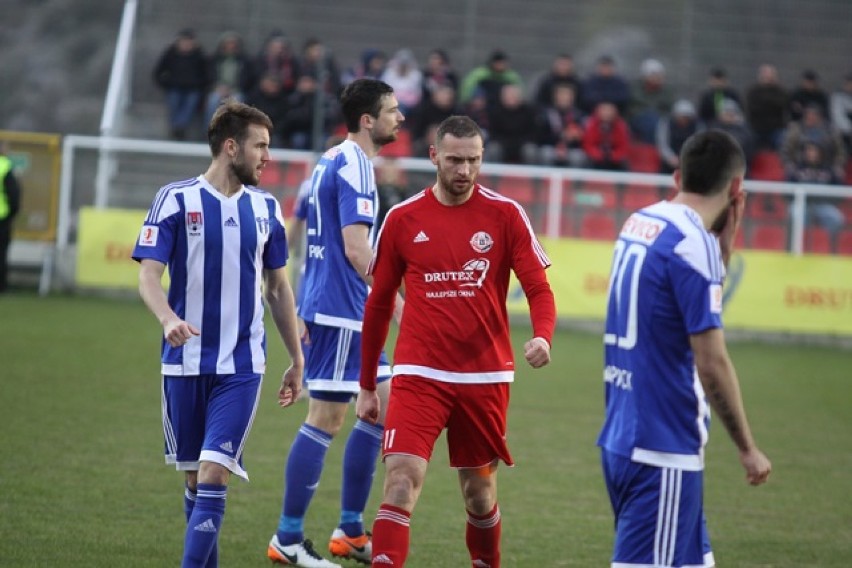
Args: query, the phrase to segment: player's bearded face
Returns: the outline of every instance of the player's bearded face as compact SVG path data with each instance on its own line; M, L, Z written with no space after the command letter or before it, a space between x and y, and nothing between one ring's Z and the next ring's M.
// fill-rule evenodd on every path
M393 95L384 97L381 109L374 128L371 132L371 139L374 145L379 146L383 146L396 140L398 131L405 118L399 110L398 102Z
M257 165L248 163L246 157L245 148L243 145L238 153L233 159L231 163L231 169L234 175L242 185L250 185L254 186L259 183L260 171Z
M439 183L443 189L452 195L461 196L470 192L478 175L481 166L482 144L480 137L460 138L447 134L440 142L435 161Z

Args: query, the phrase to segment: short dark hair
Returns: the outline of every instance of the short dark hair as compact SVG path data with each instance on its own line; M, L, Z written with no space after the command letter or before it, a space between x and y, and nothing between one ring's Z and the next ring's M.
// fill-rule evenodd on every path
M452 115L441 122L438 127L435 139L437 144L448 134L458 138L468 138L478 136L484 140L483 132L476 122L469 117L464 115Z
M367 78L363 78L350 82L341 93L340 102L346 126L348 132L355 133L359 131L360 125L360 118L364 113L378 119L381 109L383 97L394 92L392 87L383 81Z
M726 132L716 129L712 129L692 135L683 145L680 156L681 188L684 192L710 196L725 190L730 184L733 178L745 172L746 160L742 149L736 139Z
M207 132L208 143L213 157L218 156L225 141L230 138L235 140L241 146L247 137L248 129L250 125L264 126L270 133L274 126L268 115L256 108L232 99L226 99L216 110L210 121Z

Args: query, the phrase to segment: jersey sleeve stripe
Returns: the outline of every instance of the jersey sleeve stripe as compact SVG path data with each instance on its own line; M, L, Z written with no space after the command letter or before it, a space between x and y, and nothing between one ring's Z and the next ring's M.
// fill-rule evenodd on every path
M189 179L172 183L162 187L160 189L155 197L148 215L145 221L147 223L156 223L163 205L171 192L180 189L192 186L197 182L197 178L191 178Z
M515 201L499 194L480 185L481 194L487 198L497 201L501 201L509 203L513 205L519 213L530 235L533 251L539 261L545 268L550 266L551 262L547 256L536 235L532 227L528 217L525 211L521 205Z

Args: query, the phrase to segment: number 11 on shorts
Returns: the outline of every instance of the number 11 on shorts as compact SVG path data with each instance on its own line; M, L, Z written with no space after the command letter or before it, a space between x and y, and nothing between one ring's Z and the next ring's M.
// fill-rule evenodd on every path
M383 450L389 450L392 448L395 436L396 429L391 429L389 430L385 430L384 433Z

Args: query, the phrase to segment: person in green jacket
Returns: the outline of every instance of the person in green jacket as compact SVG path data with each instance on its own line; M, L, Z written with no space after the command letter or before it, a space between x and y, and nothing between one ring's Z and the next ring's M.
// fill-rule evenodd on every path
M20 208L20 186L14 173L12 160L5 155L5 147L0 146L0 294L7 290L8 258L8 250L11 242L13 221Z
M520 75L511 67L508 55L500 50L496 50L490 55L486 64L476 67L467 74L463 80L460 92L460 102L464 105L468 103L478 91L485 95L487 104L490 108L499 101L502 86L506 84L515 84L523 87L523 81Z

